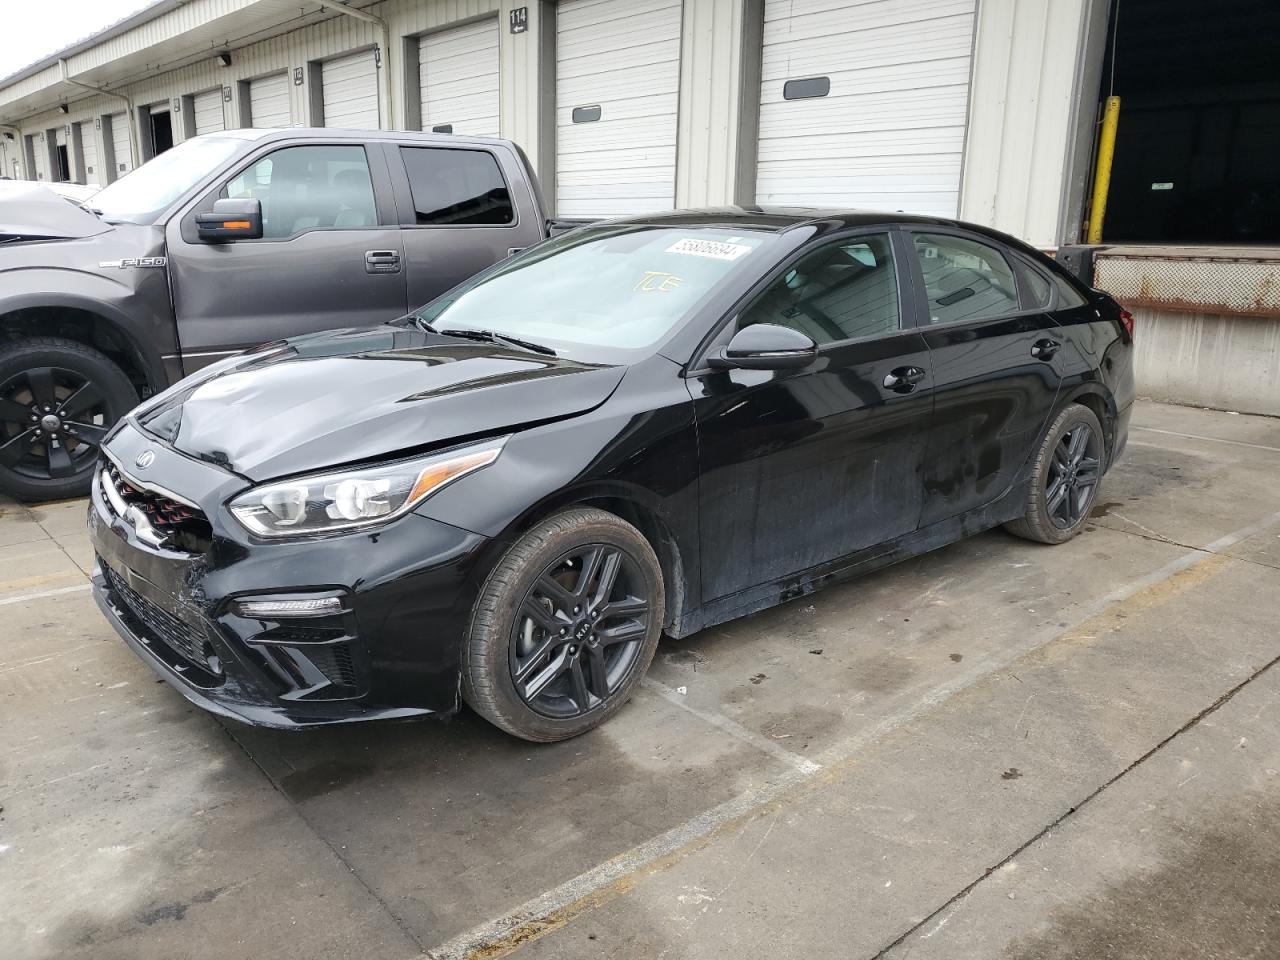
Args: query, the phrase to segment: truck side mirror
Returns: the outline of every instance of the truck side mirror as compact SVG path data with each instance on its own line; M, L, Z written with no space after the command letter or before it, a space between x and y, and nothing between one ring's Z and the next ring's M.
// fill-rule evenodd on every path
M220 199L214 202L212 213L196 213L195 220L199 240L209 243L222 243L245 239L257 239L263 237L263 227L260 200L252 198L246 199Z

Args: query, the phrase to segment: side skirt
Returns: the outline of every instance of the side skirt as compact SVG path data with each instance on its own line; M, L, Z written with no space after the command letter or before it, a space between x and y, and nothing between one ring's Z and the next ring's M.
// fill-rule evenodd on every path
M849 580L931 551L1013 520L1022 515L1025 501L1025 478L995 501L973 511L941 521L898 538L783 578L719 599L687 613L667 632L675 638L683 637L705 628L757 612L805 596L833 583Z

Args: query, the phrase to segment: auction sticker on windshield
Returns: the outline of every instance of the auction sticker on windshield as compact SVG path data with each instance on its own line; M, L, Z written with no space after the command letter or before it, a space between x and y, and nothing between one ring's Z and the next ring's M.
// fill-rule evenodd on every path
M689 238L685 238L678 241L667 248L665 252L705 257L729 261L733 261L750 252L753 248L749 246L735 243Z

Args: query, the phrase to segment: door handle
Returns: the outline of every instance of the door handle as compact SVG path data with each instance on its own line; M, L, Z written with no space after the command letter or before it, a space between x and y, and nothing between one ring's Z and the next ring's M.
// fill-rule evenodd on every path
M401 268L401 258L399 252L394 250L371 250L365 252L365 268L367 273L374 274L390 274L399 273Z
M917 384L925 378L927 372L919 367L911 366L902 366L894 369L884 377L883 384L886 389L905 394L914 391Z
M1060 342L1047 338L1036 341L1031 348L1031 354L1034 358L1045 361L1051 360L1061 346Z

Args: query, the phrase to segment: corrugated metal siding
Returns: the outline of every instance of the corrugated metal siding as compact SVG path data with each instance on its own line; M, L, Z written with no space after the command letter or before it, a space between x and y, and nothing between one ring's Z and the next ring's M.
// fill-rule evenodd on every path
M290 85L287 74L281 73L276 75L254 79L249 82L249 114L251 126L259 128L287 127L291 125Z
M601 216L640 213L674 207L681 16L681 0L562 0L557 9L556 212L562 216ZM573 123L574 107L600 106L599 121Z
M379 126L379 105L378 76L373 49L325 61L322 66L322 95L325 126L376 130Z
M685 4L682 43L676 186L676 207L693 207L733 203L735 172L739 160L737 131L741 118L741 83L744 16L744 0L699 0Z
M971 109L962 192L961 217L999 228L1043 249L1056 245L1064 176L1071 136L1070 121L1085 0L982 0L979 10L972 86Z
M220 131L224 129L223 94L221 88L194 95L192 99L195 135Z
M495 18L425 35L419 42L420 105L423 131L444 124L451 125L453 133L486 136L499 136L500 68L498 23Z
M954 216L958 208L975 0L884 0L874 3L834 4L826 0L768 0L765 16L760 109L759 159L756 198L759 203L850 206ZM830 94L809 99L784 100L786 80L828 76Z

